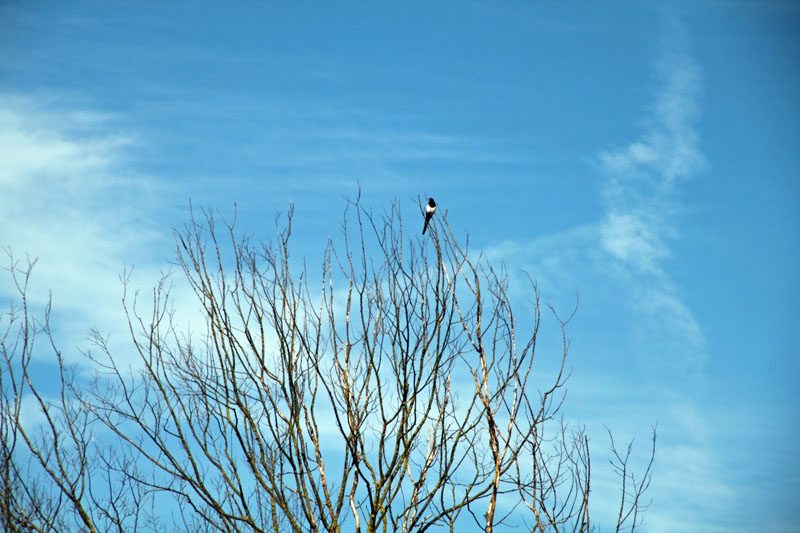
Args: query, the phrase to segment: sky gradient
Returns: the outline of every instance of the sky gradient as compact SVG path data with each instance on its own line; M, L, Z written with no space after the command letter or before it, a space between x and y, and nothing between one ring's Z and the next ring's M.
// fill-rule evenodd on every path
M633 2L333 4L320 3L96 2L4 2L0 12L0 245L39 258L33 288L36 303L52 294L58 336L75 355L93 326L124 344L119 274L133 264L135 284L149 288L173 258L172 230L187 221L189 203L230 213L237 204L240 227L265 240L273 236L275 215L294 204L297 252L317 261L329 235L337 236L345 197L363 189L362 202L378 211L398 200L411 230L416 227L417 198L433 196L455 230L469 234L472 248L507 266L521 302L526 272L536 279L544 299L566 314L580 297L579 310L569 329L573 372L565 416L588 426L597 465L607 454L604 423L623 441L634 437L643 457L650 427L658 424L659 444L644 532L794 531L800 521L800 424L796 332L800 319L800 150L800 5L794 2ZM607 516L612 480L598 471L594 495L599 517ZM8 301L11 286L2 278L0 297ZM542 323L549 335L558 335L553 319Z

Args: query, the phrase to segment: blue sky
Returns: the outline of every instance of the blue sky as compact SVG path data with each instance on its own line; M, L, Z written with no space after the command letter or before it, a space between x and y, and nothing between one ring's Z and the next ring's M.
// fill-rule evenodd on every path
M370 3L60 2L4 2L0 16L0 244L39 258L35 294L40 302L51 289L61 337L68 346L80 345L92 325L121 341L119 273L134 264L137 283L148 287L172 257L171 229L188 219L188 201L230 212L236 202L242 227L267 240L272 234L275 214L294 202L297 246L313 259L338 227L345 196L362 186L364 202L379 211L397 198L411 223L417 197L434 196L456 230L469 233L472 247L509 266L514 287L524 269L537 279L544 298L566 313L580 294L580 309L570 328L574 374L565 414L590 428L596 458L605 456L604 424L645 448L649 426L658 422L660 442L645 531L791 531L800 519L800 441L797 345L800 211L800 41L800 5L794 2L559 2L528 4L516 2ZM597 506L612 496L598 473Z

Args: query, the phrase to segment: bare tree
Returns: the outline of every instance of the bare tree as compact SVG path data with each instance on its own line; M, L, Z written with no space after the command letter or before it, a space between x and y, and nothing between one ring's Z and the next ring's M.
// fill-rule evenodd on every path
M56 531L74 527L96 532L85 498L91 458L89 450L91 426L90 413L76 400L71 385L77 377L64 362L60 352L55 346L49 324L50 303L45 306L43 320L37 320L31 312L27 297L29 280L35 261L29 260L21 267L8 250L10 262L9 274L20 297L18 306L14 304L3 316L0 345L3 367L0 377L2 400L0 404L0 431L2 438L0 469L3 504L1 521L6 531ZM30 367L35 351L39 349L36 340L46 341L45 350L52 351L56 359L56 375L49 377L51 397L47 399L32 381ZM41 416L41 423L33 430L22 415L23 403L26 399ZM24 469L19 465L22 460L26 463Z
M316 274L291 255L292 209L272 244L259 244L238 233L236 223L204 211L176 233L178 266L195 295L205 321L202 335L189 334L176 317L171 296L172 276L165 276L147 299L125 286L124 303L137 366L120 367L105 339L95 332L93 350L87 353L95 373L89 380L71 371L52 342L59 372L60 400L49 400L27 372L37 332L51 339L47 313L38 330L30 327L25 297L32 263L21 269L12 261L11 271L23 303L23 312L10 311L3 340L2 487L4 526L34 521L40 531L80 530L295 531L425 531L432 528L454 529L472 520L487 533L515 523L533 531L589 531L590 462L587 436L558 419L568 377L568 320L559 320L563 344L546 387L537 389L532 382L541 312L537 287L531 280L528 308L513 309L507 274L462 244L440 212L425 237L406 237L397 205L377 216L348 199L340 245L330 240ZM641 522L642 496L650 482L650 465L638 481L629 472L630 455L611 450L623 484L617 529L635 530ZM19 414L24 398L30 397L47 422L34 429ZM38 476L22 475L33 468Z

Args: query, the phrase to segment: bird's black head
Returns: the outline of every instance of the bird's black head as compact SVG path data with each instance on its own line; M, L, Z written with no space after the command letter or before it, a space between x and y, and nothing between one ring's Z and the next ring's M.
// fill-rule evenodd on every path
M433 207L437 206L433 198L429 198L428 202L428 206Z

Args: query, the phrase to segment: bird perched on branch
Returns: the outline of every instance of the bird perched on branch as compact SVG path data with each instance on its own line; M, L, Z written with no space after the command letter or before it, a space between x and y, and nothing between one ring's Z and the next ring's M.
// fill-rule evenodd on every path
M424 227L422 233L424 235L427 229L429 222L436 210L436 204L433 198L429 198L428 202L425 208L425 222Z

